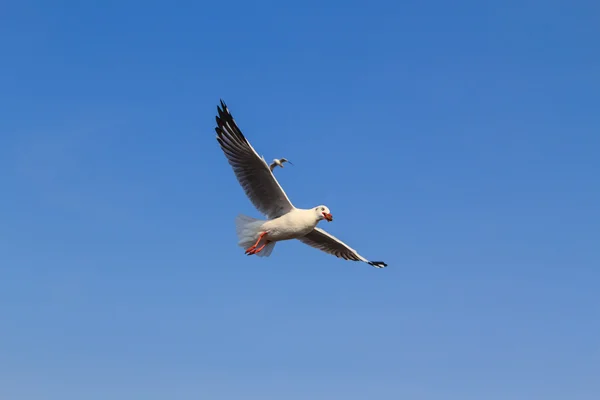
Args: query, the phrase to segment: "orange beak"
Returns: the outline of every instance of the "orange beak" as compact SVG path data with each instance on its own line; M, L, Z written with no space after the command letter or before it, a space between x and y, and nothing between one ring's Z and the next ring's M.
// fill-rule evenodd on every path
M333 219L332 215L329 213L322 213L325 219L329 222L331 222Z

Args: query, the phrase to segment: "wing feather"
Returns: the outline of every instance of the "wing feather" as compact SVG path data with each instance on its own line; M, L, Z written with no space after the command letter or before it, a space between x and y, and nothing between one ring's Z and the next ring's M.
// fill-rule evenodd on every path
M370 261L361 256L357 251L352 248L324 230L316 227L304 237L298 238L301 242L325 252L346 260L357 261L361 261L378 268L382 268L388 265L382 261Z
M221 99L220 106L217 106L218 114L216 118L216 125L217 140L246 195L257 209L270 219L276 218L295 208L274 176L264 158L260 157L243 134L235 122L225 103Z

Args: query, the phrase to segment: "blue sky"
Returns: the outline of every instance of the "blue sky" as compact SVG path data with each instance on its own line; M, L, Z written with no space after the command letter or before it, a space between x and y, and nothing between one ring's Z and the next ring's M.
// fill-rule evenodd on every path
M591 1L419 2L369 1L295 2L105 2L101 8L90 2L23 1L3 3L0 21L0 195L0 398L9 400L200 399L503 399L597 399L600 394L600 254L600 115L599 4ZM254 147L268 159L284 156L296 164L276 173L295 206L328 205L336 219L325 227L369 258L389 262L385 270L338 259L296 242L279 243L270 258L246 257L236 243L234 219L238 213L259 216L241 190L214 137L216 105L222 97Z

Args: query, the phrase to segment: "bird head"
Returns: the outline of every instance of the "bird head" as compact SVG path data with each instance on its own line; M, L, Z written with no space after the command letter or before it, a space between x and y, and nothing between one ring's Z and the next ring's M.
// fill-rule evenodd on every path
M315 207L315 212L317 213L319 221L324 219L330 222L334 219L333 218L327 206L321 205L322 206Z

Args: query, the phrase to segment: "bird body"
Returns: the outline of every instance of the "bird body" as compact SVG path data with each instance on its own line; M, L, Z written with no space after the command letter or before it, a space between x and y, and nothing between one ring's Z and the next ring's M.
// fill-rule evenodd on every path
M236 219L236 232L239 240L238 245L246 249L246 255L270 256L276 242L297 239L310 246L344 259L365 262L377 268L388 266L383 261L369 261L360 255L353 249L332 235L317 227L318 223L323 220L331 222L333 218L328 207L322 205L309 209L296 208L290 201L273 174L274 165L283 166L284 159L276 160L269 166L263 158L259 156L238 127L224 102L221 100L221 107L217 107L218 112L216 132L218 141L242 188L255 207L268 218L263 220L240 214Z
M294 239L305 236L315 228L320 220L325 218L316 213L314 209L301 209L295 208L282 216L273 219L264 221L264 223L257 227L257 234L260 232L267 232L266 239L273 241L280 241Z
M282 159L274 159L272 163L269 165L269 169L272 171L274 170L276 166L278 166L282 168L284 168L284 163L287 162L291 165L293 165L290 161L285 158L280 158Z

